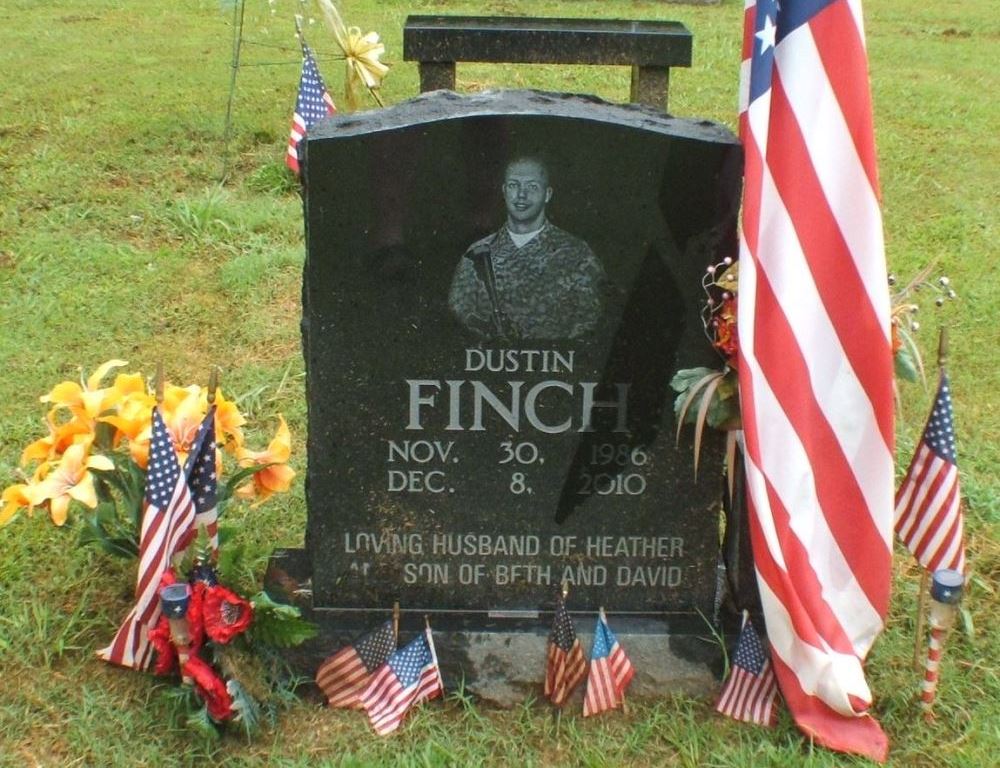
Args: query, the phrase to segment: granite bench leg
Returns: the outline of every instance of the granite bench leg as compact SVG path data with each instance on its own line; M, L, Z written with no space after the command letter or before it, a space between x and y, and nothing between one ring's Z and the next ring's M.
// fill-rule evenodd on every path
M636 103L667 111L669 76L669 67L632 65L632 71L630 101Z
M421 93L435 90L455 90L456 78L456 62L421 62L419 66L420 86Z

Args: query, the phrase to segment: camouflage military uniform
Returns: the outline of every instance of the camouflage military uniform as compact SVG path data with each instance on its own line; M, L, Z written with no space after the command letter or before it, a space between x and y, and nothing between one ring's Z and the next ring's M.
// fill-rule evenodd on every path
M604 273L599 261L585 242L546 221L539 234L519 249L512 240L506 225L497 232L473 244L457 266L451 287L449 300L451 309L464 326L482 338L495 338L504 334L511 339L580 339L593 331L601 314ZM497 330L491 302L482 278L468 254L477 251L485 254L487 248L492 261L497 301L507 332L501 335Z

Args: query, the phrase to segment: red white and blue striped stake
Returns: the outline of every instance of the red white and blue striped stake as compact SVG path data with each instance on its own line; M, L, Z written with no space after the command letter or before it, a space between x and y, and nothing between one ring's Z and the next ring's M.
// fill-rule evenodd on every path
M921 706L926 720L934 720L933 709L938 684L939 668L945 638L954 621L964 585L964 578L960 572L948 569L941 569L934 573L931 587L930 638L921 695Z

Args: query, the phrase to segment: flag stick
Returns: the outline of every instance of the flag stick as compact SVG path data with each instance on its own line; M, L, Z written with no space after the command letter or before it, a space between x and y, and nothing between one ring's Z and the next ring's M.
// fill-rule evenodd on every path
M400 608L399 600L393 603L393 608L392 617L394 637L397 644L398 644L399 630Z
M164 391L165 387L164 380L164 369L162 360L157 362L156 367L155 381L154 382L155 396L157 405L162 406L164 399Z
M928 593L930 584L930 572L923 568L919 587L914 648L913 664L915 669L920 670L924 668L923 649L923 639L925 631Z
M216 399L217 391L219 384L219 370L218 366L212 366L210 373L208 388L207 399L209 406L213 405Z
M556 741L557 751L560 747L560 731L562 708L563 707L553 704L556 723ZM565 577L561 582L561 596L564 606L569 593L569 585L568 581Z
M919 670L924 667L922 647L925 629L931 573L927 570L923 569L919 588L918 597L913 663L915 668ZM946 327L942 326L939 331L938 357L937 361L940 374L946 365L949 351L948 336Z

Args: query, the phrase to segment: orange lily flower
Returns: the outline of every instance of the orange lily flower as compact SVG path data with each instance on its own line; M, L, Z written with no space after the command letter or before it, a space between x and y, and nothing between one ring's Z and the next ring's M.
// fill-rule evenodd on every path
M99 455L86 456L90 441L80 441L68 447L62 457L62 461L49 472L40 483L25 488L23 492L31 505L38 506L48 501L50 516L55 525L61 526L66 522L70 501L74 499L91 508L96 507L98 501L90 469L109 470L114 469L114 463L107 457Z
M21 454L21 466L25 465L32 461L50 462L57 459L61 456L68 446L85 436L93 437L93 427L88 421L74 418L63 424L57 425L48 417L46 421L49 430L49 434L29 444Z
M216 395L216 406L215 429L217 437L220 441L224 441L228 449L237 453L243 447L244 435L242 428L246 423L246 419L239 410L235 401L225 399L220 389ZM227 438L232 437L232 444Z
M1 496L2 506L0 510L0 528L12 520L19 509L24 508L28 510L29 516L33 511L34 505L29 496L30 486L26 484L15 484L5 488Z
M121 396L119 391L113 387L104 389L100 388L101 381L111 369L127 365L126 361L114 359L103 363L83 384L67 380L58 384L47 394L40 398L41 402L53 403L53 410L64 408L69 409L75 416L93 419L114 405Z
M99 422L111 424L117 431L114 441L116 445L122 437L131 441L137 439L144 431L149 432L151 421L151 411L156 399L146 392L144 387L142 390L125 393L118 403L114 413L98 418Z
M203 398L201 387L194 385L184 388L174 386L168 387L165 393L163 405L163 416L165 425L173 440L180 464L183 465L192 447L206 412L205 402Z
M266 465L252 476L252 481L239 488L236 493L242 498L258 498L258 505L270 497L273 493L287 491L296 472L286 465L291 453L291 435L284 418L279 416L280 422L277 432L266 450L258 452L244 449L239 452L239 461L242 466Z

